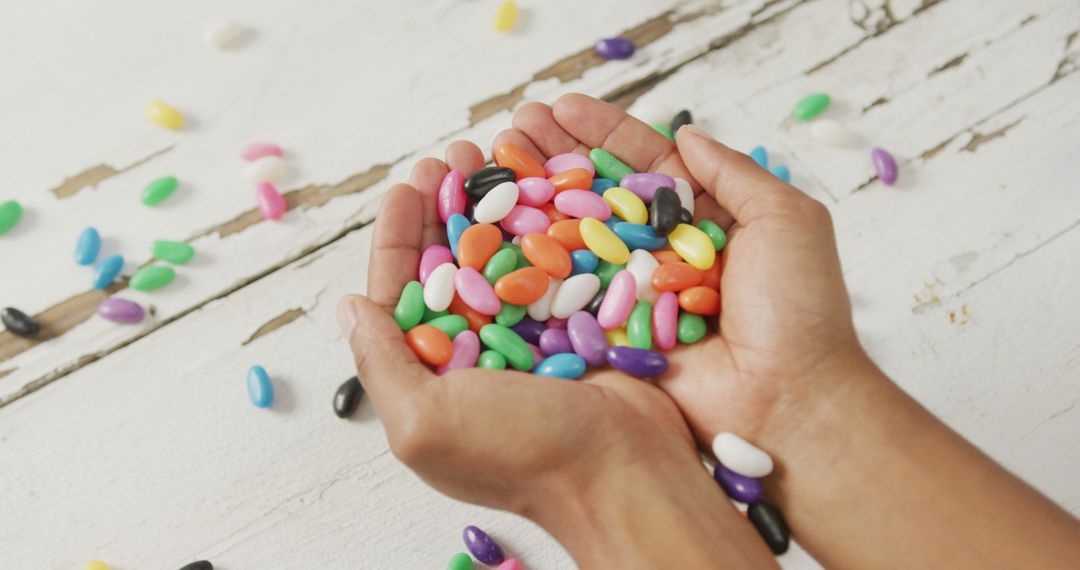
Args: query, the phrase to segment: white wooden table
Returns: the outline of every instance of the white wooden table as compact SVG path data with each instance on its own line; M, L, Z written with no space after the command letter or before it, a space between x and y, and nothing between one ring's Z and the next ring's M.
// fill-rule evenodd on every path
M370 224L382 193L422 156L437 155L448 141L465 137L486 148L520 102L579 91L610 99L641 114L690 108L703 126L742 151L762 143L794 172L794 184L828 204L834 215L861 338L875 358L902 386L959 431L1075 514L1080 509L1080 178L1080 4L1072 0L756 0L523 1L519 30L501 35L489 26L499 0L276 2L195 0L171 5L133 0L41 1L10 4L0 19L0 200L17 198L27 210L22 223L0 239L0 302L39 316L46 340L33 343L0 332L0 567L70 569L98 557L119 570L174 567L204 557L225 570L319 568L441 568L461 545L460 529L471 522L488 529L531 568L572 568L566 554L538 528L512 516L450 501L429 490L390 455L379 422L366 402L353 420L339 420L329 410L333 391L353 371L332 315L338 297L364 288ZM148 260L154 239L186 240L199 252L173 284L149 294L114 285L110 293L152 306L155 314L140 325L118 326L92 314L104 294L90 290L90 270L71 261L75 237L90 224L104 234L103 254L123 253L129 274ZM242 181L239 148L256 139L285 145L292 169L284 185L292 209L280 223L262 221L255 212L253 190ZM795 101L810 91L829 91L836 101L828 113L865 137L866 148L840 150L816 145L785 119ZM269 412L248 404L243 375L252 363L262 363L275 378L279 399ZM215 51L201 42L207 23L231 16L255 32L235 50ZM589 53L595 39L622 34L639 41L639 52L628 62L602 62ZM187 113L191 125L178 133L162 130L145 120L142 108L157 97ZM890 188L873 179L868 154L871 144L889 148L901 162L900 184ZM183 182L176 195L155 209L137 199L145 182L171 173ZM798 549L781 559L788 568L816 566Z

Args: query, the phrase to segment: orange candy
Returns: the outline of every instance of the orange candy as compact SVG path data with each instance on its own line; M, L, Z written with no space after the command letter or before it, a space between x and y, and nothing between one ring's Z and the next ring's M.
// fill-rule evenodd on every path
M569 216L559 211L555 208L554 204L549 202L542 205L539 209L545 213L553 224L557 222L570 219Z
M494 153L494 157L495 161L498 166L513 169L519 179L530 177L545 177L545 172L543 166L524 150L520 147L511 143L504 143L496 147Z
M586 170L582 168L575 168L553 175L547 179L554 184L556 189L556 194L564 190L573 189L590 190L592 182L592 175Z
M719 291L703 286L695 286L678 293L678 303L681 308L688 312L700 315L716 315L720 313L721 299Z
M661 265L674 262L681 262L684 260L677 253L672 250L659 250L651 252L652 254Z
M448 309L453 314L461 316L466 319L469 329L478 334L480 329L486 324L490 324L493 320L491 316L481 314L470 307L455 293L454 297Z
M547 291L549 286L549 277L546 271L538 267L526 267L514 271L498 279L495 284L494 289L497 296L506 303L517 305L528 305L541 299Z
M570 274L572 267L570 255L560 242L544 234L536 233L530 233L523 236L520 244L524 255L533 266L543 269L552 277L559 279L564 279Z
M445 332L431 325L421 324L409 330L406 334L406 343L421 360L430 365L438 366L448 363L451 358L453 350L451 339Z
M553 223L546 232L548 236L556 240L568 251L588 249L580 233L580 220L574 219L569 220L563 220Z
M722 276L722 258L718 256L713 266L703 272L703 277L700 285L714 289L719 290Z
M682 261L662 264L654 270L651 280L653 289L660 292L665 292L669 291L676 292L690 288L700 284L703 278L703 272Z
M485 264L498 250L502 239L502 233L496 225L484 223L472 225L463 232L458 243L458 262L460 267L470 267L478 271L482 271Z

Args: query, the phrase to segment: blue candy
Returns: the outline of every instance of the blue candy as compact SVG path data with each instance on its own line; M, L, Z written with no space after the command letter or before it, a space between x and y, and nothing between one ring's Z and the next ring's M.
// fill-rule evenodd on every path
M559 353L548 357L541 361L539 365L533 370L536 375L562 378L569 379L578 379L586 372L586 361L580 356L573 353Z
M572 268L571 275L576 275L586 273L592 273L598 265L599 259L597 255L591 251L587 250L576 250L571 253Z
M75 252L75 260L80 265L89 265L96 261L100 250L101 240L99 234L96 229L92 227L88 227L81 233L76 245Z
M591 191L602 195L604 191L617 185L615 181L607 178L596 178L592 180Z
M457 258L457 250L460 239L465 230L469 228L471 224L466 216L459 214L453 214L447 220L446 225L446 229L450 248L455 259Z
M769 169L771 173L777 177L785 182L790 182L791 176L789 169L786 165L778 165Z
M616 224L622 223L625 221L620 218L614 215L613 215L603 222L607 227L613 231Z
M114 255L102 260L97 266L93 278L93 287L96 289L104 289L110 285L116 278L122 270L125 261L121 255Z
M259 365L253 365L249 370L247 374L247 388L249 397L252 403L257 407L262 408L266 408L270 407L274 399L274 393L272 384L269 376L263 367Z
M768 167L768 155L766 149L762 146L758 146L750 151L749 156L761 167L767 169Z
M614 225L613 231L627 246L632 251L638 249L642 249L652 251L662 248L668 241L666 237L658 237L650 225L640 224L635 224L627 222L621 222Z

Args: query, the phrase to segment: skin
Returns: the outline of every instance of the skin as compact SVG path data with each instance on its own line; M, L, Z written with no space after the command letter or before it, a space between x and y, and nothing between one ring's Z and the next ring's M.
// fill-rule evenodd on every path
M449 145L445 162L429 158L417 164L409 183L392 188L376 223L367 298L349 295L339 305L339 320L356 356L358 373L386 425L392 451L436 489L456 498L518 513L535 520L563 544L582 568L730 568L775 566L772 555L701 467L695 442L705 450L714 434L730 430L771 453L777 468L765 481L768 500L780 507L800 544L829 567L1080 568L1080 523L990 460L906 396L867 357L856 339L828 210L691 125L678 131L675 143L616 107L573 93L549 105L524 104L494 143L514 142L542 162L552 155L604 147L637 171L654 171L688 179L696 191L695 217L712 219L728 230L729 243L723 252L722 311L717 324L722 335L670 352L671 370L653 385L610 371L595 372L578 384L508 372L466 370L438 377L416 360L390 316L399 291L415 275L421 249L445 238L434 207L435 191L449 167L467 174L483 166L479 149L465 141ZM422 228L414 220L417 210L425 213Z

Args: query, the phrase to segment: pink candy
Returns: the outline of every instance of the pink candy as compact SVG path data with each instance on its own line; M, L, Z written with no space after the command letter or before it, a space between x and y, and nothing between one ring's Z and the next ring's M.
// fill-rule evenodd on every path
M440 186L437 197L437 209L441 220L444 224L450 216L454 214L464 214L466 203L466 195L464 189L465 176L460 172L452 169L444 178Z
M246 161L250 162L266 156L283 156L283 151L279 146L272 143L260 142L253 142L248 145L242 150L241 157Z
M678 318L679 305L677 295L671 291L660 294L653 307L652 318L652 327L653 339L661 350L669 350L675 346L677 340Z
M431 245L423 253L420 261L419 270L419 280L422 285L426 284L428 277L435 268L445 263L449 263L454 264L454 259L451 251L448 247L441 245Z
M447 364L440 366L436 370L438 374L443 374L450 371L465 368L471 368L475 366L479 356L481 344L478 335L469 329L456 334L452 342L453 351L451 359Z
M508 559L501 564L500 564L496 570L524 570L524 568L521 563L521 562L515 559Z
M597 320L604 329L613 329L622 326L627 320L635 304L637 284L634 275L626 270L620 270L613 278L601 304L597 316Z
M550 201L555 192L555 188L554 184L545 178L533 177L528 177L517 181L519 192L518 202L523 205L534 207L538 207Z
M471 308L481 314L492 316L497 314L501 307L501 301L496 295L490 283L476 270L470 267L463 267L458 269L454 277L454 283L455 289L463 302Z
M500 222L500 225L507 231L514 235L521 236L530 233L545 233L551 223L550 218L542 211L533 207L521 205L516 205L511 210Z
M565 153L554 156L547 161L544 166L545 174L550 177L556 174L570 170L579 168L587 170L591 176L595 175L595 167L589 157L578 153Z
M609 204L598 194L588 190L579 190L571 189L562 192L555 196L554 203L557 210L572 217L579 218L593 217L601 221L607 220L613 214Z
M263 182L258 184L256 191L259 212L265 219L276 220L280 220L287 208L285 199L270 182Z

